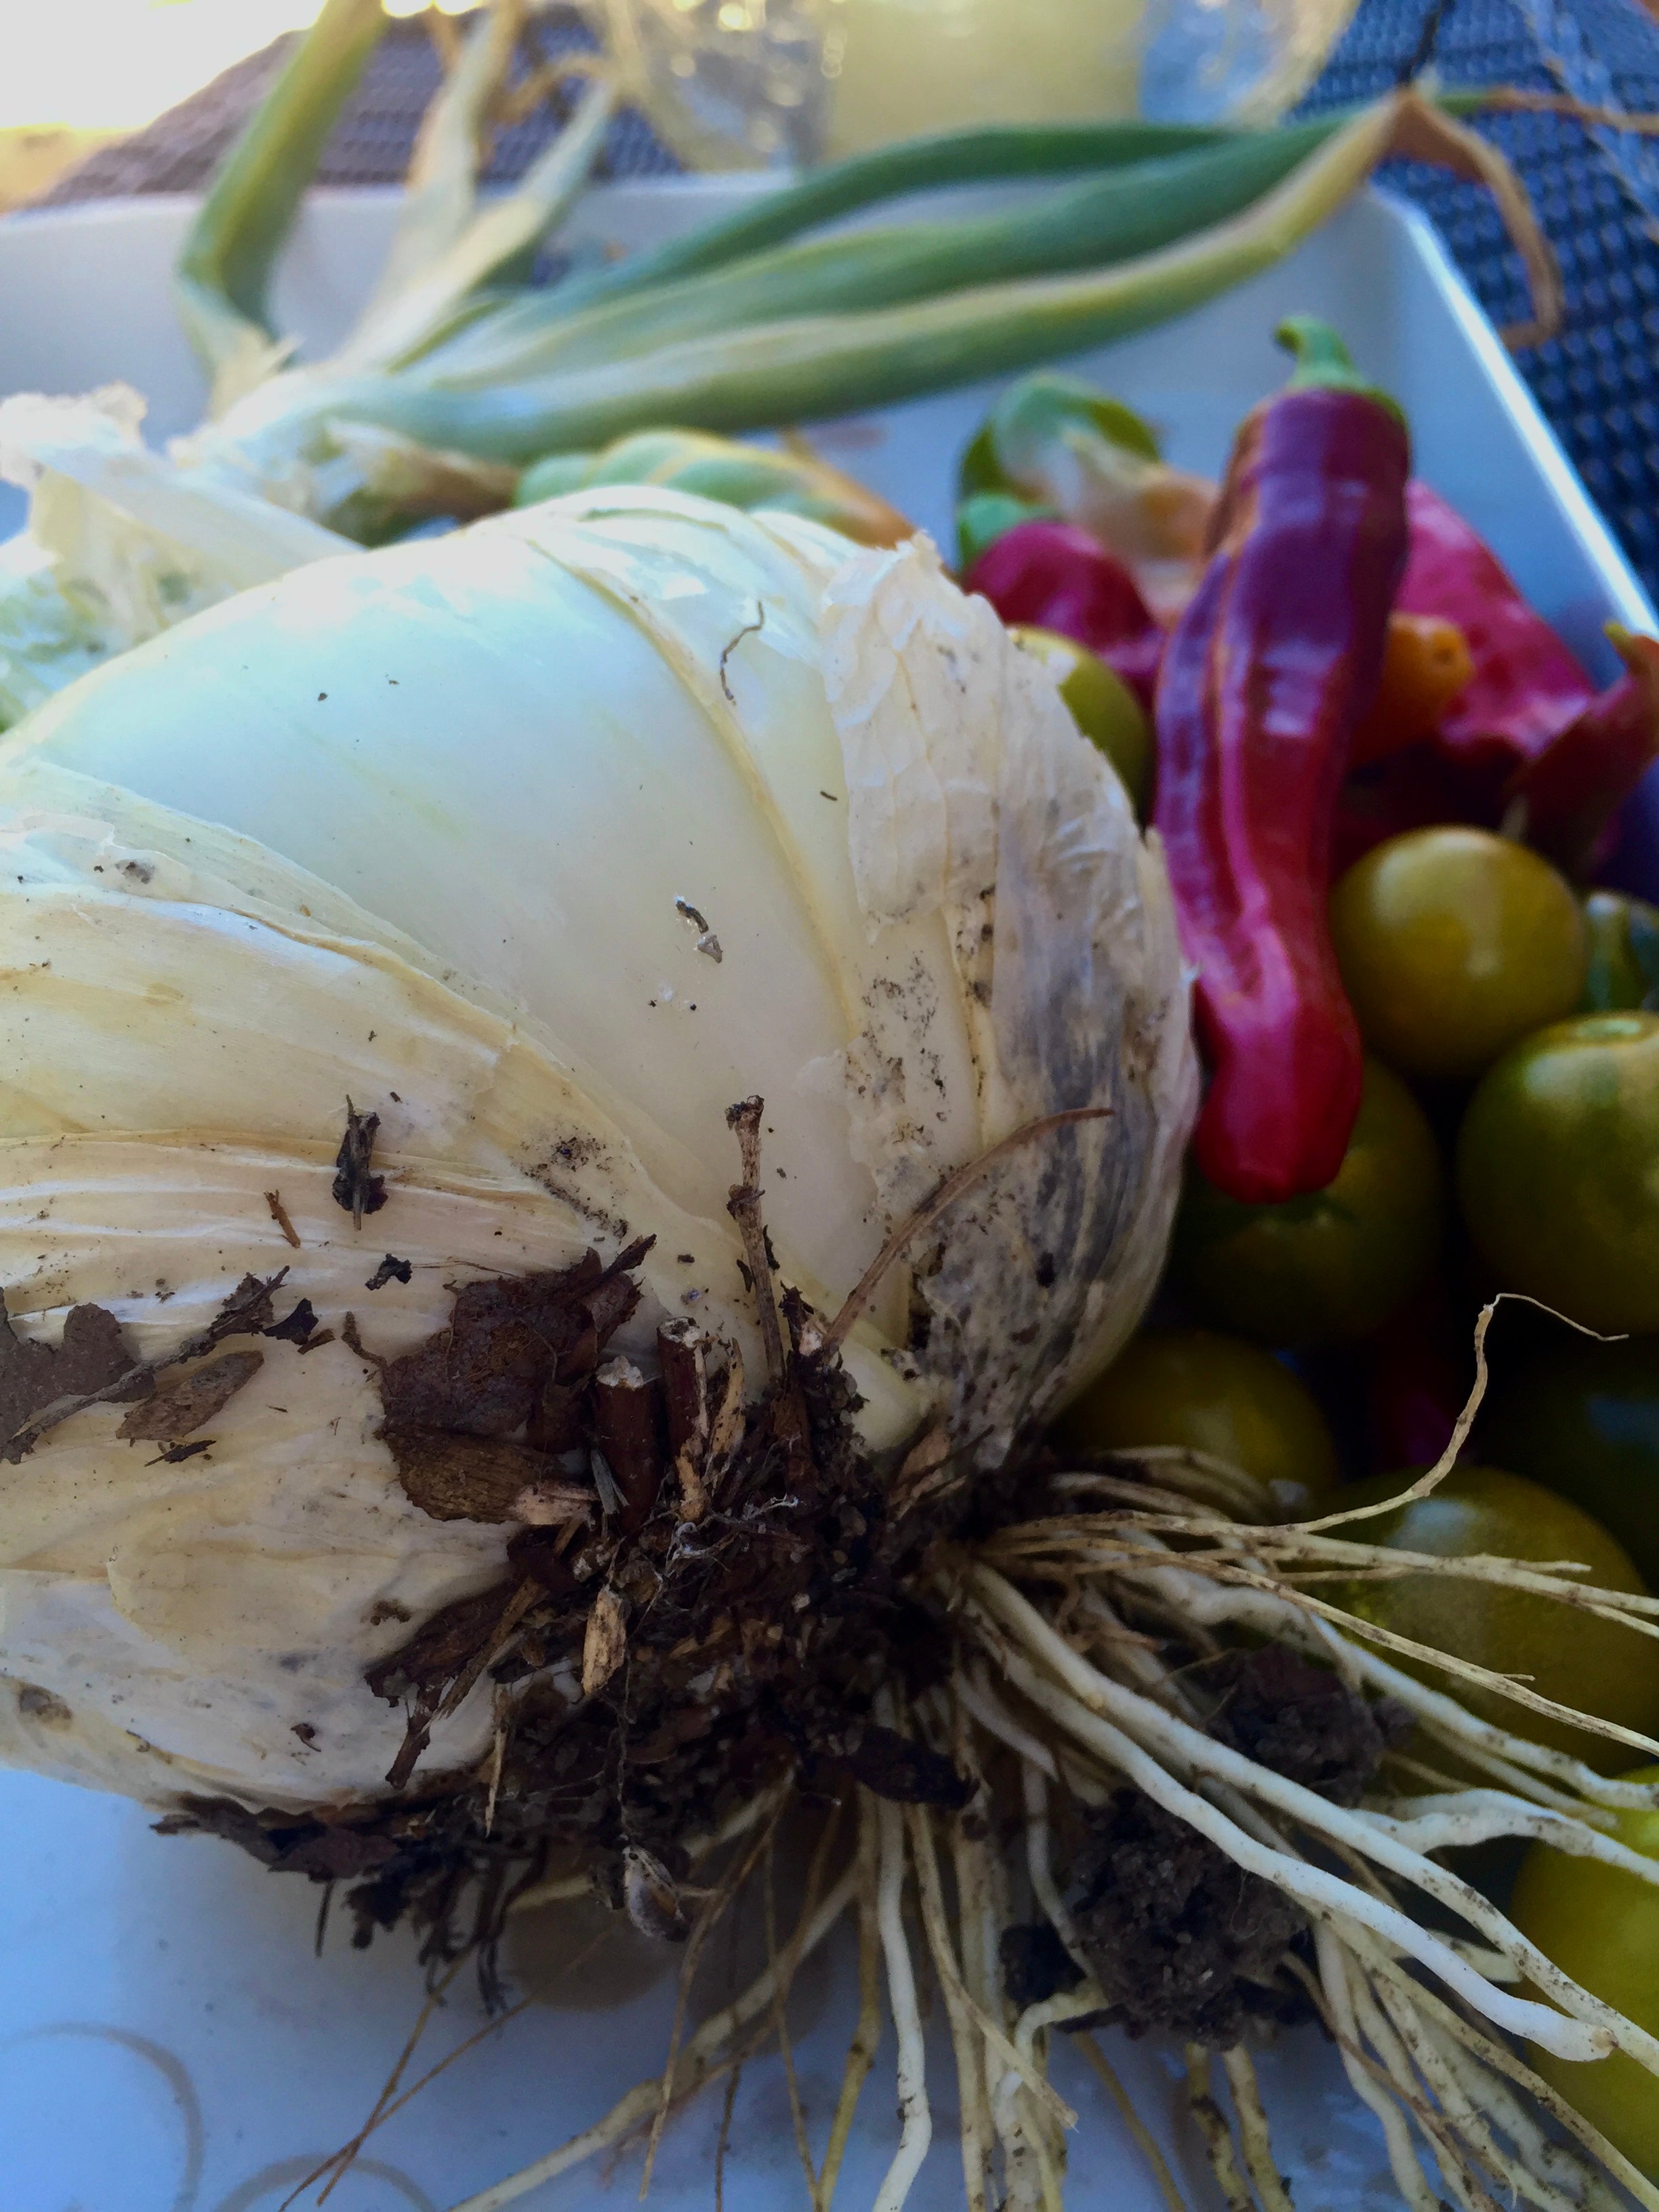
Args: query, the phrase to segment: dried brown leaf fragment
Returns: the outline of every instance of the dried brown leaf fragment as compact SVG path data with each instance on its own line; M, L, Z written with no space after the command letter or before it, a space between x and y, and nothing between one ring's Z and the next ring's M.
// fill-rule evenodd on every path
M282 1199L280 1189L273 1189L264 1193L270 1216L290 1248L300 1249L301 1241Z
M440 1522L464 1519L492 1523L531 1517L517 1510L517 1502L526 1492L566 1492L556 1462L515 1443L437 1430L404 1431L387 1429L383 1437L396 1462L400 1486L414 1504ZM579 1512L592 1510L592 1493L581 1492Z
M255 1350L226 1353L204 1366L161 1388L127 1414L117 1432L125 1441L151 1440L175 1444L211 1420L264 1364L264 1355Z
M480 1436L508 1437L534 1418L547 1385L590 1377L607 1340L635 1309L641 1295L629 1272L650 1247L643 1239L605 1267L592 1250L569 1269L470 1283L457 1293L449 1322L413 1351L384 1364L380 1382L390 1426L398 1430L439 1429Z
M165 1360L155 1363L158 1369L202 1358L217 1344L234 1336L270 1334L275 1320L273 1297L286 1278L286 1267L268 1279L246 1273L223 1302L209 1326L182 1344Z
M607 1587L599 1590L589 1610L584 1638L580 1680L583 1696L592 1696L600 1690L621 1666L627 1656L627 1631L623 1603L616 1593Z

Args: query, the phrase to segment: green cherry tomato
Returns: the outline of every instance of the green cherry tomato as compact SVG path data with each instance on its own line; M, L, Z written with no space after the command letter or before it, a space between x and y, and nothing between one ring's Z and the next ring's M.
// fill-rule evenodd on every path
M1628 1551L1647 1583L1659 1589L1659 1337L1638 1337L1607 1343L1580 1340L1534 1351L1512 1376L1499 1375L1481 1424L1480 1450L1494 1461L1571 1500L1597 1518Z
M1510 1917L1522 1934L1574 1980L1652 2034L1659 2034L1659 1887L1626 1871L1534 1844L1522 1863L1510 1899ZM1649 2177L1659 2177L1659 2080L1622 2052L1590 2063L1565 2061L1533 2046L1528 2062L1546 2081ZM1622 1808L1614 1814L1610 1832L1616 1840L1647 1857L1659 1859L1659 1812ZM1628 1773L1632 1783L1659 1784L1659 1766Z
M1109 760L1124 785L1139 818L1146 819L1152 779L1153 739L1148 720L1133 692L1109 665L1087 648L1060 634L1033 626L1013 626L1010 632L1023 648L1044 662L1058 678L1060 690L1080 731Z
M1659 1641L1538 1595L1460 1577L1425 1573L1336 1586L1336 1601L1361 1619L1493 1671L1529 1677L1529 1686L1554 1701L1646 1733L1659 1726ZM1522 1477L1489 1468L1456 1468L1432 1493L1389 1515L1347 1525L1340 1533L1348 1540L1449 1559L1483 1553L1516 1559L1573 1561L1587 1566L1589 1585L1637 1594L1645 1588L1631 1559L1611 1534L1578 1507ZM1473 1712L1517 1734L1568 1752L1605 1771L1630 1755L1617 1745L1528 1710L1502 1695L1422 1668L1425 1679L1451 1689ZM1372 1504L1398 1494L1413 1478L1397 1473L1344 1487L1341 1505Z
M1293 1483L1316 1495L1329 1489L1338 1476L1335 1448L1318 1405L1304 1384L1280 1363L1255 1346L1210 1330L1149 1329L1131 1340L1110 1369L1068 1408L1058 1426L1058 1440L1076 1448L1117 1450L1158 1445L1184 1447L1228 1462L1267 1483Z
M1642 1012L1582 1017L1546 1028L1512 1048L1485 1076L1465 1114L1456 1147L1458 1192L1467 1227L1500 1280L1583 1326L1607 1332L1659 1333L1659 1016Z
M1176 1231L1176 1278L1210 1322L1268 1344L1300 1348L1367 1335L1382 1324L1427 1279L1439 1251L1444 1182L1434 1137L1423 1112L1401 1080L1375 1061L1368 1062L1358 1119L1338 1176L1325 1189L1279 1205L1252 1206L1225 1197L1190 1169Z
M1592 891L1584 902L1589 944L1589 964L1579 1010L1587 1012L1659 1008L1659 910L1642 901L1609 891Z
M1566 880L1540 855L1515 842L1470 827L1437 827L1408 832L1380 844L1346 872L1331 901L1331 933L1342 977L1367 1045L1392 1065L1413 1076L1455 1079L1474 1078L1517 1038L1573 1011L1583 988L1589 957L1585 918Z

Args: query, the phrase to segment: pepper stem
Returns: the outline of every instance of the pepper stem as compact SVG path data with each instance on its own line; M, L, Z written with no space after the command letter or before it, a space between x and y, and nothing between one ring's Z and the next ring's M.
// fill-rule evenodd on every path
M1295 366L1286 388L1291 391L1325 389L1352 392L1384 408L1403 423L1403 411L1391 396L1370 382L1358 370L1346 345L1329 324L1307 314L1288 317L1275 331L1276 342L1294 357Z

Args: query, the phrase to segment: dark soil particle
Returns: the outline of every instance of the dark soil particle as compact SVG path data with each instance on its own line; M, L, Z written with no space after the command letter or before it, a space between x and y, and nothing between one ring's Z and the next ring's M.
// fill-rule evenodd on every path
M1118 1792L1093 1820L1078 1872L1082 1889L1072 1909L1081 1942L1114 2017L1134 2037L1158 2030L1218 2048L1238 2042L1252 2008L1247 1985L1271 1983L1283 1952L1302 1930L1303 1915L1269 1883L1246 1873L1186 1822L1137 1791Z
M520 1521L500 1582L427 1620L366 1678L374 1692L404 1709L406 1737L388 1778L398 1796L324 1820L194 1802L165 1825L228 1836L273 1869L349 1881L359 1940L408 1918L440 1957L465 1941L492 1944L513 1889L574 1845L620 1906L642 1864L677 1865L683 1838L792 1770L809 1790L849 1775L901 1801L960 1808L971 1787L943 1755L872 1719L875 1690L896 1680L917 1692L947 1670L951 1646L945 1618L913 1595L922 1553L942 1523L917 1512L896 1522L851 1421L860 1400L839 1362L800 1348L812 1318L792 1291L781 1300L787 1345L779 1377L759 1401L743 1407L721 1346L684 1321L664 1327L656 1379L606 1354L609 1340L638 1306L639 1243L606 1267L591 1253L568 1271L465 1285L444 1328L411 1352L374 1365L386 1413L383 1433L410 1499L434 1516ZM433 1724L473 1686L515 1685L507 1735L476 1771L427 1774L423 1763ZM586 1696L579 1690L590 1612L603 1591L625 1621L626 1660ZM569 1471L604 1461L611 1478L602 1486Z
M1407 1708L1387 1698L1372 1704L1351 1692L1334 1674L1281 1645L1268 1645L1249 1652L1230 1652L1202 1671L1203 1689L1220 1701L1209 1723L1209 1732L1229 1747L1341 1806L1356 1806L1388 1750L1402 1743L1413 1730L1413 1718Z
M1272 1885L1245 1872L1186 1822L1137 1791L1122 1791L1092 1820L1073 1877L1079 1888L1072 1910L1088 1957L1109 2002L1109 2014L1137 2035L1157 2030L1221 2048L1237 2041L1249 2016L1297 2017L1302 2002L1275 1974L1283 1952L1305 1936L1304 1916ZM1388 1699L1369 1704L1330 1671L1279 1645L1229 1653L1186 1677L1200 1699L1213 1700L1207 1732L1258 1763L1340 1805L1356 1804L1389 1747L1410 1732L1410 1714Z
M915 1740L884 1726L868 1723L859 1725L846 1749L830 1755L862 1785L890 1801L960 1810L974 1794L975 1784L961 1775L948 1758Z
M302 1350L312 1348L312 1341L317 1328L317 1317L309 1298L301 1298L283 1321L263 1328L261 1334L269 1338L293 1343Z
M87 1397L118 1385L136 1367L135 1357L125 1346L119 1325L112 1313L94 1304L77 1305L70 1310L58 1347L16 1336L0 1304L0 1439L9 1443L30 1419L61 1400ZM150 1385L145 1377L136 1379L122 1395L128 1399L141 1397Z
M764 1395L747 1404L726 1347L684 1318L660 1329L654 1374L606 1349L639 1307L641 1241L605 1266L592 1252L565 1271L471 1283L456 1292L447 1323L413 1352L384 1361L344 1331L378 1376L386 1441L410 1500L437 1519L467 1517L514 1527L501 1580L419 1624L365 1679L405 1717L388 1798L309 1817L191 1800L162 1828L205 1830L238 1843L271 1869L347 1884L357 1942L408 1921L435 1961L476 1945L486 1978L512 1895L574 1850L617 1909L641 1911L643 1868L657 1917L678 1924L684 1840L785 1774L810 1796L852 1778L889 1799L961 1811L974 1788L939 1752L873 1719L875 1692L896 1682L914 1696L947 1676L954 1653L950 1621L925 1593L934 1545L1030 1516L1042 1485L1040 1457L958 1483L947 1450L917 1447L893 1481L878 1477L853 1426L858 1395L797 1293L781 1292ZM1079 1937L1106 2000L1102 2019L1225 2047L1253 2016L1293 2012L1281 1961L1307 1935L1299 1909L1147 1796L1126 1790L1088 1817L1069 1876ZM1353 1804L1405 1721L1292 1653L1271 1647L1189 1668L1183 1678L1217 1740L1342 1804ZM1000 1960L1009 1996L1024 2005L1076 1985L1080 1975L1051 1928L1010 1929ZM476 1770L431 1771L431 1730L476 1689L495 1685L500 1733ZM63 1381L39 1346L20 1346L0 1335L0 1407L26 1419ZM68 1374L78 1386L122 1374L118 1333L105 1317L77 1324ZM275 1322L269 1285L247 1278L214 1327L301 1337L308 1308Z
M372 1152L380 1122L378 1114L360 1115L348 1098L345 1130L337 1152L331 1194L335 1203L353 1215L354 1227L360 1229L365 1215L377 1212L386 1202L385 1177L371 1171Z

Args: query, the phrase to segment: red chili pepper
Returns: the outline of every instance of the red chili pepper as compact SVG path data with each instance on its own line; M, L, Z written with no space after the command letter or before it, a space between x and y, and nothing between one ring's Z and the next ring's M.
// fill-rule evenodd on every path
M1506 776L1540 752L1590 704L1595 687L1554 630L1529 606L1495 556L1470 526L1425 484L1414 479L1408 486L1409 553L1395 605L1402 611L1445 618L1462 629L1474 664L1470 678L1439 722L1439 744L1463 769Z
M1614 814L1653 761L1659 748L1659 642L1609 624L1608 634L1626 666L1626 677L1593 699L1571 724L1516 775L1505 792L1505 819L1511 830L1570 873L1584 873L1603 858Z
M1413 480L1407 490L1411 544L1395 611L1459 626L1474 664L1468 680L1440 713L1431 744L1402 716L1370 715L1357 737L1352 763L1367 769L1346 785L1339 806L1335 856L1339 871L1385 836L1429 823L1458 821L1513 830L1571 872L1584 872L1606 857L1616 811L1659 752L1659 641L1610 631L1628 672L1600 695L1553 629L1528 606L1498 560L1474 530L1428 486Z
M1165 634L1150 611L1127 568L1086 531L1059 520L1032 520L1004 531L974 562L963 579L964 589L985 596L1005 623L1046 628L1086 647L1113 667L1151 711Z
M1158 687L1158 827L1164 838L1186 951L1198 966L1197 1025L1214 1072L1194 1134L1194 1158L1211 1183L1246 1203L1279 1202L1325 1186L1337 1173L1358 1113L1362 1082L1362 1047L1330 946L1327 915L1332 824L1352 736L1376 690L1389 611L1406 558L1409 437L1397 408L1364 385L1333 332L1298 318L1278 334L1299 363L1287 390L1249 416L1238 435L1217 520L1217 547L1199 591L1170 639Z

